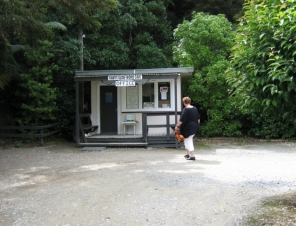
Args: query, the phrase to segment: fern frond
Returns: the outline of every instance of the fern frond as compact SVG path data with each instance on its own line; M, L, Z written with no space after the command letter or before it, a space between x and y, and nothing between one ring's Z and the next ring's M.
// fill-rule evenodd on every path
M49 22L45 24L51 28L51 29L64 30L64 31L67 30L66 26L65 26L62 24L58 22L55 21L51 21L53 22Z
M25 46L23 45L12 45L10 46L13 53L20 52L20 51L24 51L25 50Z
M11 79L11 76L7 75L0 75L0 89L4 90L5 86L7 86Z

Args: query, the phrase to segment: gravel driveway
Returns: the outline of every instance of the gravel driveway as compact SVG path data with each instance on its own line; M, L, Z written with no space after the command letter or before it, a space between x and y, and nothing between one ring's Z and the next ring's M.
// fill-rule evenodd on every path
M189 161L184 159L185 150L181 149L153 148L108 148L98 151L83 151L72 143L49 144L43 147L26 147L18 148L10 147L0 148L0 225L4 226L81 225L86 226L113 225L166 225L170 226L197 225L203 226L210 225L245 225L244 221L249 215L258 211L260 202L264 198L296 190L296 142L226 140L216 139L206 140L196 139L196 161Z

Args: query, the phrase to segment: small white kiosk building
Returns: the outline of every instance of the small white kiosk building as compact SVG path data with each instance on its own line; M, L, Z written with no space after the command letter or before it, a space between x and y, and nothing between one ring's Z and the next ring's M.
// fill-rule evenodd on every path
M76 83L76 137L77 145L82 146L167 146L179 147L175 139L174 139L172 127L176 124L182 109L182 96L181 83L192 77L193 67L187 67L185 68L167 68L145 69L111 70L76 71L74 79ZM80 84L87 81L91 83L91 105L90 113L79 112L81 101ZM89 122L85 124L82 119L84 117L89 117ZM87 132L93 130L91 136L87 136Z

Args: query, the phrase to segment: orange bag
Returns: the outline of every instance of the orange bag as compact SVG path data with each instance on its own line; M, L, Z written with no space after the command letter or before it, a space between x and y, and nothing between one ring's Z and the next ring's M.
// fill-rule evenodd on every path
M178 130L177 128L175 131L175 139L176 137L177 141L182 142L184 141L184 136L180 134L179 128Z

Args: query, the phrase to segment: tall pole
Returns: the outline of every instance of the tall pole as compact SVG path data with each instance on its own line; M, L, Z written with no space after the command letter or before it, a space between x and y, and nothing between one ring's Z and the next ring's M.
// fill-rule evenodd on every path
M80 49L80 71L84 71L84 67L83 54L83 38L86 36L82 33L84 32L80 29L78 34L78 38L81 44Z
M80 42L80 71L84 71L84 67L83 54L83 38L86 36L83 33L82 29L80 29L78 33L78 38ZM80 88L79 97L80 101L79 108L79 112L82 113L84 112L84 81L82 81L78 84L80 84Z

